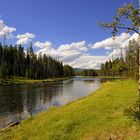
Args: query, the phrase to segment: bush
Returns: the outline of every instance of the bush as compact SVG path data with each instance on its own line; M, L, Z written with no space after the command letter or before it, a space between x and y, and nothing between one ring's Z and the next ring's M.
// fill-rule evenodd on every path
M135 104L134 104L130 107L125 109L124 111L125 115L126 115L131 119L134 121L138 122L139 124L140 122L140 97L139 97L136 102Z

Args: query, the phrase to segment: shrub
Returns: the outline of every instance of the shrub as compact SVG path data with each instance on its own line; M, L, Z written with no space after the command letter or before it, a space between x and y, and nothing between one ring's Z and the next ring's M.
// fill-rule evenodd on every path
M140 123L140 96L135 103L131 106L130 107L125 109L124 111L125 115L126 115L131 119L134 121L138 121L136 122Z

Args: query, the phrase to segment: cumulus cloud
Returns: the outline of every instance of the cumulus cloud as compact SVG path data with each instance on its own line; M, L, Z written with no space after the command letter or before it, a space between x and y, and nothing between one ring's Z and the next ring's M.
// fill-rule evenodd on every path
M130 40L134 40L133 39L137 41L138 39L138 34L134 33L135 34L129 35L129 37L124 40L122 40L124 39L120 40L120 45L113 47L112 51L108 54L108 57L111 58L112 56L112 60L114 57L114 59L121 56L121 53L124 57L125 56L126 48L128 45Z
M48 56L50 56L54 58L59 59L59 55L58 55L56 50L54 48L46 47L47 48L39 49L36 53L38 54L36 55L43 54L41 55L46 54Z
M17 44L27 44L32 41L33 38L35 38L35 35L31 33L27 33L18 35L17 36L16 38L18 39L16 43Z
M103 63L107 60L109 59L105 56L101 56L87 55L83 55L81 56L72 62L71 62L68 64L76 68L81 68L90 69L88 68L94 69L92 68L96 69L99 69L101 64L102 63Z
M125 56L126 47L128 46L130 40L131 40L135 39L137 42L138 38L138 34L135 33L131 35L130 34L122 33L120 35L116 36L115 40L114 41L111 37L106 39L99 42L97 42L91 46L92 49L96 49L103 48L106 50L110 50L107 53L106 60L113 59L114 59L121 56L121 55Z
M107 50L109 50L113 48L122 48L123 47L125 42L131 37L130 34L122 33L118 36L116 36L116 37L113 41L113 38L111 37L101 41L99 42L95 42L97 43L93 44L91 48L94 49L103 48Z
M87 51L86 42L84 41L80 41L82 42L74 42L70 44L65 44L61 45L58 49L58 51L63 52L61 51L72 50L85 51Z
M38 54L36 55L43 54L41 55L46 54L48 56L54 57L54 58L58 59L59 57L56 50L53 48L53 44L52 43L48 41L44 42L40 42L38 41L34 43L34 46L38 47L39 49L36 53Z
M45 43L41 42L38 41L34 43L34 47L35 46L42 49L47 48L51 48L52 47L52 43L48 41L44 42Z
M124 55L125 53L125 46L127 46L130 40L134 39L136 40L138 39L138 35L134 33L133 35L123 33L116 37L116 38L113 42L113 39L112 38L108 38L99 42L94 43L96 44L90 45L92 44L87 44L85 41L75 42L68 44L64 44L60 45L57 49L55 49L51 42L47 41L43 43L44 42L36 42L35 45L36 46L40 48L37 52L37 54L41 53L46 55L51 56L55 58L64 62L64 64L68 64L75 68L90 68L99 69L101 64L108 60L113 58L120 57L121 53ZM105 56L97 56L90 54L89 48L90 49L96 49L101 48L105 48L103 49L108 50ZM113 45L113 49L112 51L112 47ZM90 46L92 47L89 47Z
M80 56L84 54L83 53L87 51L88 50L86 46L86 42L84 41L78 42L74 42L70 44L63 44L58 47L58 49L54 49L54 48L51 42L47 41L46 42L42 43L44 42L36 42L34 45L40 48L37 52L37 54L41 53L44 54L54 57L57 59L58 59L64 62L65 63L66 63L70 62L74 60Z
M108 58L113 59L117 58L121 56L121 53L124 57L125 53L125 49L121 49L117 48L118 49L115 49L108 54Z
M138 39L139 35L136 33L135 33L126 41L130 42L129 41L134 39L134 40L138 41Z
M5 24L3 20L0 20L0 37L3 37L5 34L7 38L11 38L12 37L12 33L17 30L15 29L17 28L10 27L6 25Z
M64 44L60 45L57 49L55 49L51 42L47 41L45 42L36 42L35 45L36 46L40 48L36 53L39 54L45 54L49 56L51 56L55 58L64 62L64 64L68 64L75 68L93 68L97 69L100 68L101 63L104 63L106 60L111 59L110 55L106 56L95 56L88 53L88 45L85 41L75 42L74 42L70 44Z
M65 62L70 62L82 55L83 55L83 53L87 52L88 48L87 49L86 42L84 41L80 41L82 42L74 42L70 44L64 44L60 45L58 49L57 50L58 55L60 55L61 59Z

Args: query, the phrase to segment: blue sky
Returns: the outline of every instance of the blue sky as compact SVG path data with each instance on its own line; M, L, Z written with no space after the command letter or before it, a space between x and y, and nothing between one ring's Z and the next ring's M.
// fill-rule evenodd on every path
M33 43L38 42L38 46L33 48L40 53L42 48L42 52L47 51L48 56L50 50L52 56L54 52L54 57L57 52L56 52L59 47L63 48L63 54L65 48L75 48L71 46L77 46L76 42L83 42L77 45L83 45L82 47L88 48L86 51L86 49L81 52L83 56L88 55L88 57L93 55L96 56L105 56L112 50L107 51L105 48L99 47L96 49L91 49L94 47L89 47L96 43L111 37L110 33L99 28L97 24L98 21L111 21L112 16L115 14L116 9L125 3L133 2L138 7L138 0L0 0L0 18L4 23L5 26L16 28L16 31L12 32L13 37L6 42L9 43L16 44L17 39L16 36L21 35L28 33L35 35L36 36L31 38ZM82 65L74 64L74 62L67 60L65 60L70 58L63 58L57 55L56 59L57 58L64 61L75 67L83 67L87 68L89 67ZM47 49L39 46L39 43L44 43L47 41L49 42L45 43L49 46ZM78 58L78 53L75 52L77 57L72 56L69 55L68 57L74 57L74 61ZM97 67L91 61L91 66L88 68L95 68ZM29 44L25 44L22 46L26 46ZM67 50L66 54L68 53L68 49ZM82 62L80 60L78 63ZM62 57L62 52L61 55Z

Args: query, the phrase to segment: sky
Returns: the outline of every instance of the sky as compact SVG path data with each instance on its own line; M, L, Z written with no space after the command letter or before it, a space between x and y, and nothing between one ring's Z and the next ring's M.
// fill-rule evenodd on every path
M126 34L122 32L117 36L115 41L113 41L110 32L102 29L97 25L97 22L101 21L111 21L113 16L118 8L126 3L133 2L135 6L138 6L138 0L0 0L0 41L4 42L3 41L3 33L8 32L6 43L15 45L22 44L26 49L32 41L34 50L36 54L42 53L43 54L49 55L59 60L64 62L64 64L68 64L76 68L86 68L99 69L101 63L103 63L107 60L111 59L120 55L120 51L124 51L126 45L130 39L137 38L137 34Z

